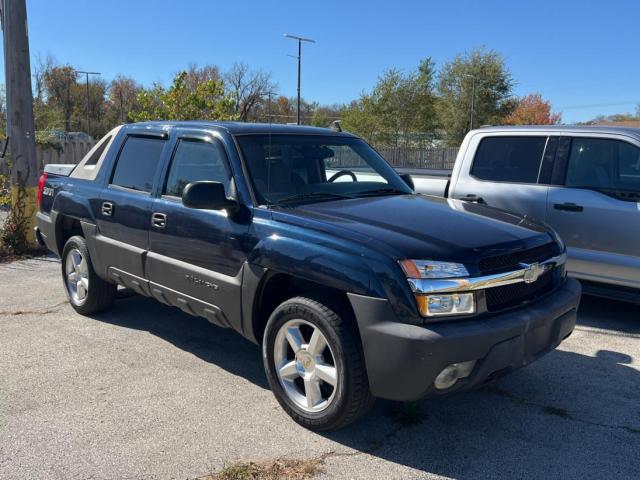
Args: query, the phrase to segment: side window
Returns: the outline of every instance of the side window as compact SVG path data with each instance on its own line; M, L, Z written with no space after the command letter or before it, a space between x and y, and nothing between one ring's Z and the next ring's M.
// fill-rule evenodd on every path
M167 177L163 194L171 196L181 197L186 184L196 181L205 180L222 182L228 192L230 174L227 166L226 157L222 145L216 141L212 143L201 141L180 139L176 148Z
M130 136L125 141L125 143L120 152L112 178L111 184L143 192L151 192L156 169L161 157L162 150L165 144L165 140L158 138Z
M567 169L566 186L572 187L614 189L640 191L640 148L622 141L611 139L581 138L577 137L573 139Z
M521 136L493 136L482 139L476 153L471 171L472 175L482 180L501 182L528 183L537 183L539 171L545 148L547 137Z

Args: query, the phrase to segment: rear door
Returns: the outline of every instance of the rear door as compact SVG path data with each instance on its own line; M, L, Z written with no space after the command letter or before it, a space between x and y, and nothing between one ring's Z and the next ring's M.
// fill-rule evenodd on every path
M556 139L545 134L523 134L508 135L478 135L472 139L467 152L475 152L470 159L465 157L461 172L453 187L451 196L458 199L479 200L486 204L543 221L545 217L548 186L539 183L544 158L553 157L557 143Z
M567 144L566 153L558 156L556 170L561 172L560 185L550 187L547 208L547 220L560 234L566 243L569 251L568 270L576 276L583 279L640 288L640 144L627 137L615 136L598 137L573 135L562 140Z
M142 279L145 277L144 258L148 247L148 236L153 199L150 194L159 174L162 155L167 142L165 132L154 134L128 134L122 143L106 185L102 192L97 206L96 219L98 230L97 240L101 260L106 268L110 278L148 294Z
M219 325L228 326L240 318L240 292L242 277L242 267L246 259L246 239L251 221L247 214L230 217L222 210L203 210L184 207L181 200L182 192L187 184L199 180L217 181L223 184L228 197L235 196L231 169L223 143L215 136L199 132L184 132L178 134L168 166L152 209L147 268L152 294L160 301L177 306L188 313L200 315Z

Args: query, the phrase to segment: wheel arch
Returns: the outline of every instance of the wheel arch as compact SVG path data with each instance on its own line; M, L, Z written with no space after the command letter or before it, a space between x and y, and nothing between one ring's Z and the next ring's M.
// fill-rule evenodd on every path
M332 307L340 309L341 313L346 313L354 318L354 326L355 320L354 313L348 298L346 291L311 280L296 276L291 274L274 271L265 271L253 297L249 318L245 318L245 336L255 343L261 344L267 322L271 314L280 304L289 299L298 296L308 296L317 300L331 303Z

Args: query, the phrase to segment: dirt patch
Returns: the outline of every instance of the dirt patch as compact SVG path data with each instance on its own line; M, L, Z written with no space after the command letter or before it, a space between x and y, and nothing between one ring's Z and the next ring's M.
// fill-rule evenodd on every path
M298 459L281 459L250 462L238 462L227 464L220 472L214 473L200 478L197 480L298 480L305 480L310 479L322 472L323 460L317 459L306 460Z

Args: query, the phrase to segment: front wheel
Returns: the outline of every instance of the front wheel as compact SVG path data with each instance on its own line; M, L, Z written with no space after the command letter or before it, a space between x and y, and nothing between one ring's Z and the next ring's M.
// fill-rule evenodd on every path
M282 303L272 314L267 324L263 341L263 360L269 383L276 398L285 411L298 423L311 430L334 430L350 424L367 411L374 401L370 393L362 352L354 321L350 315L330 305L331 302L321 302L311 298L296 297Z
M103 280L95 273L84 238L80 236L72 236L65 244L62 255L62 274L65 287L71 305L77 312L86 315L100 312L110 307L116 295L117 286Z

